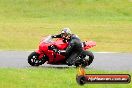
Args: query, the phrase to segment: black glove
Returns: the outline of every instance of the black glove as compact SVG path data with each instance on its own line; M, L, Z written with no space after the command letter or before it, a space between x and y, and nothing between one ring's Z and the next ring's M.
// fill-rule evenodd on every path
M57 35L51 35L52 38L57 38Z
M51 38L54 38L54 35L51 35Z

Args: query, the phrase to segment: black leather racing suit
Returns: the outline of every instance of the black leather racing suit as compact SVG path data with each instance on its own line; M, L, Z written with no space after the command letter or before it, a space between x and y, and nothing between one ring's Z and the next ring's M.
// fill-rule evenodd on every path
M77 56L81 53L82 49L82 42L81 41L76 35L72 34L69 40L67 40L63 38L64 43L65 42L68 42L69 44L67 48L66 49L66 56L65 54L66 59L66 63L69 65L75 64L73 63ZM61 34L57 35L52 36L52 38L62 38Z

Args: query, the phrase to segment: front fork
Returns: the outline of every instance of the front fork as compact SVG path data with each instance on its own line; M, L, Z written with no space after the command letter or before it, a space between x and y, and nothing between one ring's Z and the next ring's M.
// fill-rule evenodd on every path
M35 50L35 52L39 54L39 55L38 59L41 60L43 58L44 54L44 52L42 52L39 50Z

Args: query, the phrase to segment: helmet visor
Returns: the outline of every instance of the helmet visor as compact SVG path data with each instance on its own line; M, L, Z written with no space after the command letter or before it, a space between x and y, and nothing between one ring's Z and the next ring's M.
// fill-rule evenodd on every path
M68 36L68 34L66 33L61 33L62 38L64 38Z

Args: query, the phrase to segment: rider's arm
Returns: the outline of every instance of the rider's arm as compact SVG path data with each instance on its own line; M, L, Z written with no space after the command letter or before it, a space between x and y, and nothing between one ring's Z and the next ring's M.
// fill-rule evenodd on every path
M61 34L57 34L59 35L53 35L50 37L55 38L62 38Z
M67 48L65 49L67 50L57 50L57 53L61 54L65 53L66 58L70 56L69 55L73 47L73 43L71 42L70 42Z

